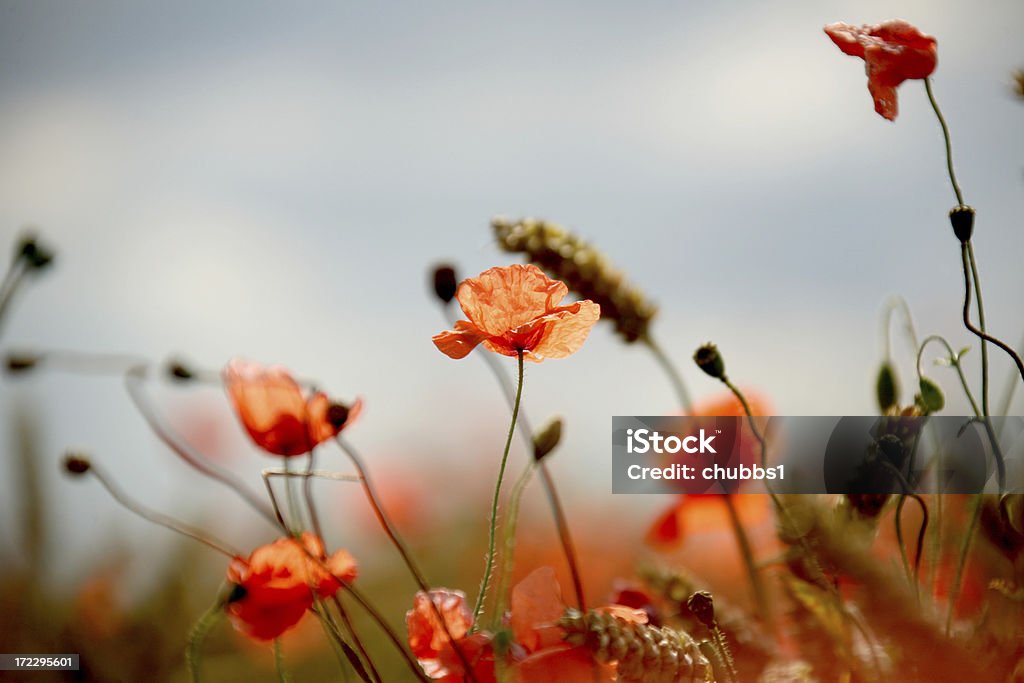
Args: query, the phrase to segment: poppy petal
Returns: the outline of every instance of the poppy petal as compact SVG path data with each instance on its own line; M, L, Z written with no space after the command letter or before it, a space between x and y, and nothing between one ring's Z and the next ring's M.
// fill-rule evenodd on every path
M534 570L513 588L510 601L511 614L510 623L516 641L522 645L530 652L536 651L540 646L561 642L561 632L553 633L552 643L542 643L542 637L548 632L541 627L556 623L565 610L560 588L553 569L545 566Z
M579 350L587 338L592 328L600 317L600 306L592 301L580 301L544 316L540 321L545 327L543 335L538 344L530 349L529 358L537 362L549 358L564 358Z
M453 359L460 359L465 357L488 336L472 324L465 321L456 321L454 330L445 331L433 336L432 341L441 352Z
M499 336L545 315L558 305L568 292L567 286L562 282L549 278L538 268L531 264L515 264L508 267L495 267L481 273L479 277L468 279L461 284L456 295L464 313L473 324L489 336Z

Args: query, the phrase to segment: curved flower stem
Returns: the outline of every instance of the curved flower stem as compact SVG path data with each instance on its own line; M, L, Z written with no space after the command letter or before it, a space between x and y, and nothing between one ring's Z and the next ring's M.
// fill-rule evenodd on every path
M496 530L500 492L518 416L523 386L524 368L524 354L522 349L517 351L518 372L517 389L512 411L512 417L500 466L491 508L489 527L488 553L479 593L473 613L474 623L478 623L482 613L493 571L496 551Z
M131 498L120 489L94 462L89 468L88 473L95 477L117 503L146 520L152 523L193 539L222 554L232 559L241 557L241 553L223 541L213 539L210 535L196 527L187 524L162 513L149 509Z
M200 683L200 668L203 644L209 632L219 621L223 613L224 602L218 601L205 612L191 629L188 638L185 656L186 664L192 683Z
M314 605L311 609L317 617L338 662L342 677L342 683L349 683L350 679L348 666L355 668L355 663L358 659L353 659L355 653L342 637L340 630L330 614L326 605L320 597L314 593ZM365 683L375 683L367 676L360 676Z
M430 585L408 548L383 508L376 490L371 481L367 470L358 452L340 434L335 437L335 441L354 465L368 501L373 509L374 513L389 539L398 551L421 591L425 593L441 626L452 645L469 678L475 682L475 676L461 646L451 634L446 620L440 612L430 594Z
M970 319L970 313L971 273L973 273L975 282L977 282L977 277L976 269L971 266L973 262L973 250L969 242L961 246L965 285L965 300L963 310L963 315L965 327L985 342L990 342L1002 349L1012 359L1024 380L1024 362L1012 347L987 333L984 328L980 329L974 326ZM979 309L979 324L983 318Z
M652 353L659 364L669 379L684 411L687 415L692 412L692 403L691 398L681 375L676 367L661 347L654 340L652 336L646 335L640 339Z
M139 385L146 375L147 369L146 365L135 365L127 370L124 375L125 385L131 399L149 426L162 442L174 451L181 459L200 472L232 489L273 525L277 525L277 520L272 510L249 489L233 474L209 461L200 453L186 443L179 440L163 422L151 405Z
M554 520L558 536L568 567L572 581L578 609L586 611L584 591L574 544L567 519L553 478L545 460L539 462L539 474ZM509 410L513 409L515 401L515 390L495 355L489 353L477 354L485 363L497 381L508 404ZM517 426L528 452L533 449L533 432L525 412L521 410ZM454 326L456 318L450 314L450 307L444 307L445 317L449 324Z
M903 316L906 333L915 351L920 346L912 314L906 301L902 296L894 295L887 300L882 317L882 325L881 332L886 360L891 359L892 348L891 333L892 318L895 311L899 310Z
M952 151L950 131L933 93L930 78L925 78L924 80L927 96L941 127L944 139L948 173L953 190L959 205L964 205L963 195L956 178L952 158Z
M352 651L347 642L341 639L342 646L345 650L350 661L357 674L365 681L381 683L382 679L362 641L359 637L340 598L335 593L332 600L346 629L358 650L358 654ZM362 663L364 659L369 669L369 673ZM332 617L328 622L333 626L334 622Z
M959 356L945 338L939 335L930 335L923 340L919 347L916 364L919 381L922 376L922 371L921 367L923 354L925 349L929 343L934 342L942 344L949 355L950 362L957 372L962 387L970 403L975 416L981 418L983 415L970 389L961 365Z
M0 324L2 322L8 306L24 277L29 272L28 268L23 259L18 258L11 265L6 273L0 286Z

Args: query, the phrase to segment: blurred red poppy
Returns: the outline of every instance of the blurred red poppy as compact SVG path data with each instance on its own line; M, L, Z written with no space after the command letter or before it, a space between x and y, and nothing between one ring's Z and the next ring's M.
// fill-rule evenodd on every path
M934 71L937 64L936 38L924 34L907 22L896 19L872 26L855 26L839 22L824 27L824 31L843 52L865 60L869 91L874 99L875 111L888 120L895 120L898 110L896 87L906 80L928 78Z
M421 591L416 594L413 608L406 613L406 622L409 647L424 671L430 678L448 683L465 681L466 671L448 635L454 639L469 664L478 683L492 683L496 680L494 658L490 634L480 632L467 637L470 628L473 624L473 615L461 591L438 588L430 591L429 595ZM438 615L444 620L443 625Z
M356 562L346 550L339 550L327 558L321 539L307 532L301 536L302 546L295 538L282 538L256 549L248 559L234 558L227 568L227 580L238 588L226 607L227 614L237 630L257 640L273 640L297 624L314 602L314 595L324 598L331 596L342 587L340 581L347 583L355 580L357 573ZM312 557L322 558L322 565Z
M455 329L435 335L433 341L436 347L451 358L458 359L465 357L480 343L493 352L513 357L522 351L526 360L540 362L547 358L563 358L576 352L582 345L600 316L600 306L589 300L578 301L566 306L558 305L569 292L565 283L549 278L533 264L491 268L476 278L469 278L460 284L456 296L468 321L457 321Z
M660 514L648 529L645 538L647 544L664 549L675 547L683 541L688 528L710 531L729 528L729 521L721 495L731 495L741 521L745 525L756 525L767 516L769 509L764 496L759 494L737 495L738 481L737 486L722 494L688 494L678 496L671 506ZM698 403L692 410L692 416L746 416L741 402L730 392L724 392ZM739 462L748 465L760 462L760 448L747 422L743 421L741 427L741 439L742 449L739 454ZM768 400L755 392L745 391L752 413L756 416L770 415L773 409Z
M362 409L361 398L350 407L331 401L320 391L307 398L299 385L285 368L278 366L267 367L240 359L234 359L226 367L223 374L225 385L235 410L253 441L268 453L288 457L307 453L320 443L335 436L358 417Z

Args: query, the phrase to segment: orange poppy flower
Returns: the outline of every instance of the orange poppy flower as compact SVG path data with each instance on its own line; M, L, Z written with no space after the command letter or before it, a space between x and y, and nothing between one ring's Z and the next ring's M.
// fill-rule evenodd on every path
M824 27L824 31L844 53L864 59L868 78L868 88L874 100L875 111L888 120L895 120L898 110L896 87L906 80L928 78L934 71L937 64L936 38L921 33L917 28L902 20L890 20L874 26L854 26L839 22Z
M460 591L439 588L430 591L430 596L421 591L416 594L413 608L406 613L406 620L409 647L424 671L430 678L448 683L465 681L465 669L449 638L449 634L454 638L464 657L469 662L478 683L492 683L496 680L494 658L490 634L480 632L467 637L468 632L473 623L472 611L465 601L465 594ZM448 630L447 634L438 616L439 612Z
M600 306L589 300L578 301L566 306L558 305L568 293L568 287L562 282L549 278L537 266L518 264L506 267L494 267L460 283L456 296L468 321L458 321L453 330L443 332L433 337L434 346L451 358L458 359L465 357L479 344L496 353L513 357L522 351L527 361L540 362L546 358L562 358L573 354L581 347L600 315Z
M739 482L732 482L733 487L723 494L688 494L678 496L671 506L658 516L646 533L645 540L648 545L664 549L675 547L683 541L688 526L703 530L725 529L729 527L727 511L718 496L733 495L739 516L745 525L755 526L765 519L769 510L765 497L759 494L745 495L735 495ZM741 402L730 392L724 392L698 403L692 410L693 416L746 416ZM741 424L743 449L739 455L740 462L747 465L760 462L760 448L746 421ZM754 416L769 415L772 411L771 404L761 395L749 391L745 393Z
M257 640L273 640L297 624L314 602L314 594L322 598L330 597L342 587L338 580L348 583L356 579L357 571L356 562L346 550L340 550L326 558L321 539L306 531L301 537L302 547L295 538L282 538L256 549L248 559L234 558L227 568L227 580L236 586L236 592L226 606L227 614L237 630ZM309 555L322 558L325 569Z
M362 409L361 398L350 407L329 400L325 394L318 392L307 398L299 385L285 368L278 366L268 367L235 358L226 367L223 374L225 385L235 410L253 441L264 450L272 454L288 457L308 453L313 447L335 436L358 417Z

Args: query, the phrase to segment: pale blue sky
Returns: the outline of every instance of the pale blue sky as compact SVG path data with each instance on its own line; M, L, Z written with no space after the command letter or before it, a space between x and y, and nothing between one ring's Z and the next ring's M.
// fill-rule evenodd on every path
M0 2L0 233L8 244L22 225L35 224L59 253L58 267L21 296L5 325L2 345L129 351L161 358L173 352L216 367L235 354L291 366L343 396L364 395L369 409L353 436L367 452L415 467L425 443L451 461L499 456L504 405L478 361L452 361L438 354L428 339L444 325L423 284L430 263L451 258L466 276L511 259L494 248L487 224L493 214L541 216L565 224L595 242L662 306L655 328L698 396L718 389L689 366L689 355L701 341L718 341L736 381L762 389L784 414L857 414L873 410L871 387L880 352L876 316L885 297L898 291L911 301L923 333L945 332L957 346L972 343L958 323L961 289L958 247L944 216L952 205L939 132L919 81L901 87L899 120L893 125L874 114L861 62L840 54L820 30L829 21L870 22L902 16L939 38L939 67L933 82L953 130L957 165L968 202L978 207L977 244L993 331L1016 343L1022 334L1024 105L1010 94L1011 72L1024 66L1019 34L1024 8L1018 0L986 2L984 12L956 0L784 3L596 2L450 3ZM525 401L536 422L555 412L567 417L567 443L558 465L567 479L577 466L590 472L578 490L607 490L610 415L671 413L675 406L669 387L643 350L626 348L602 325L577 357L530 368ZM158 448L115 382L50 377L26 382L0 381L0 403L8 413L18 404L38 407L44 456L54 462L68 445L94 450L163 509L182 508L177 487L194 488L203 506L207 489ZM145 535L99 493L52 477L57 519L82 515ZM467 419L493 427L494 442L462 443ZM234 428L221 397L211 391L202 409ZM951 375L935 370L960 408ZM86 541L68 532L69 547L85 554ZM999 391L1008 365L996 363ZM148 490L154 468L165 478ZM0 424L5 452L12 437Z

